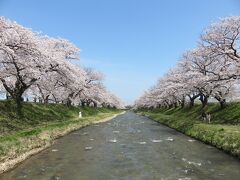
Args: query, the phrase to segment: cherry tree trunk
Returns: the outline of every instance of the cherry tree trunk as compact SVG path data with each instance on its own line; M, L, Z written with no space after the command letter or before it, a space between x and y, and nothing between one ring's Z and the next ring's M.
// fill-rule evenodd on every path
M185 104L185 98L184 96L181 102L180 101L181 107L182 108L184 108Z
M6 93L6 100L7 100L11 99L11 95L7 92Z
M222 108L223 109L225 107L226 101L227 100L223 99L219 101L221 109Z
M194 99L190 99L190 105L189 103L190 107L192 107L194 106Z
M81 103L82 108L83 107L85 107L85 102L83 100Z
M70 98L68 98L66 104L69 108L72 104L72 102Z
M48 104L49 100L49 96L48 94L44 100L44 103L47 104Z
M174 104L174 108L177 108L178 107L178 103L176 101Z
M202 108L203 108L207 105L208 101L208 96L202 95L200 96L200 100L202 103Z
M22 107L22 102L23 100L21 95L18 95L14 98L16 103L17 116L20 118L24 117L23 116Z

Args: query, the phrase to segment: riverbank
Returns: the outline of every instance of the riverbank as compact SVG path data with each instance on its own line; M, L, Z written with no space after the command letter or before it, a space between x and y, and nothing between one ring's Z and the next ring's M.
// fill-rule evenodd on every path
M211 123L203 122L201 117L202 113L201 105L197 105L192 108L174 108L168 109L164 108L151 110L147 109L141 109L137 111L140 114L148 117L154 120L177 130L185 134L211 145L223 150L228 153L232 154L240 159L240 103L232 103L227 105L224 109L220 109L217 104L209 104L203 111L208 112L212 115Z
M74 132L60 139L49 148L24 162L11 171L0 175L0 179L6 180L19 179L39 180L46 179L74 179L78 180L117 179L177 179L197 179L238 180L240 175L239 167L240 161L220 151L205 144L188 137L176 131L142 116L139 116L132 112L128 112L123 115L116 117L110 122L89 126Z
M123 112L117 109L95 108L86 107L82 108L76 107L69 107L59 104L50 104L26 103L23 104L23 119L18 119L15 112L15 106L13 102L0 101L0 173L7 171L30 156L39 152L53 144L54 140L71 132L80 128L93 124L110 120ZM83 118L78 118L79 111L83 113Z

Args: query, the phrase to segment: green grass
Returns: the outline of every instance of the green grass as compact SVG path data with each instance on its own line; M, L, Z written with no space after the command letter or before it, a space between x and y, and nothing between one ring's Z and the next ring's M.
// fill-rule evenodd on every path
M201 115L203 110L200 105L197 105L192 108L175 108L167 109L165 108L149 110L147 109L142 109L138 110L141 114L149 117L170 127L175 129L204 142L212 145L227 152L236 156L240 159L240 103L231 103L227 105L224 109L220 109L219 105L213 103L204 108L204 112L208 112L212 115L211 123L203 122Z
M114 109L101 108L95 109L97 108L83 107L85 108L73 107L68 107L64 105L60 104L52 104L30 103L23 103L23 114L24 114L22 119L18 119L16 113L15 107L15 103L11 101L0 101L0 133L1 135L23 130L41 125L52 123L61 122L65 122L71 119L78 117L78 112L82 110L83 117L96 115L100 113L107 113L117 111L115 112L119 111Z
M16 107L14 102L10 101L0 101L0 162L4 162L9 159L13 159L26 152L35 148L42 147L49 145L53 142L53 140L70 132L73 131L102 119L113 116L113 115L121 112L120 110L114 109L103 108L83 107L68 107L64 105L60 104L51 104L29 103L23 103L23 117L20 119L17 118L16 111ZM83 118L79 119L78 116L79 111L82 111Z

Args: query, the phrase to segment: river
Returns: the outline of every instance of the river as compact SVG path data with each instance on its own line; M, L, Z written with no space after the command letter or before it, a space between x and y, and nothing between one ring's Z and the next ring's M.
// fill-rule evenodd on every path
M116 180L153 180L157 179L168 180L193 180L197 179L202 180L237 180L240 176L240 161L237 159L211 146L205 144L149 119L135 114L131 112L119 116L108 122L92 125L71 133L57 140L51 147L28 159L9 172L0 175L0 179L7 180L13 179L46 180Z

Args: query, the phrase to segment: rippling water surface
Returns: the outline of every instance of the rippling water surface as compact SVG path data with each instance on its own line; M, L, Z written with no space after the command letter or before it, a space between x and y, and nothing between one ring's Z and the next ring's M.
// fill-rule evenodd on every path
M117 117L111 121L104 123L90 126L74 132L60 139L50 148L26 160L15 169L0 176L0 179L7 180L18 179L41 180L99 180L106 180L110 179L117 180L148 180L157 179L170 180L174 179L185 180L195 179L204 180L238 180L240 176L240 161L212 147L195 140L167 127L161 125L145 117L142 117L130 112Z

